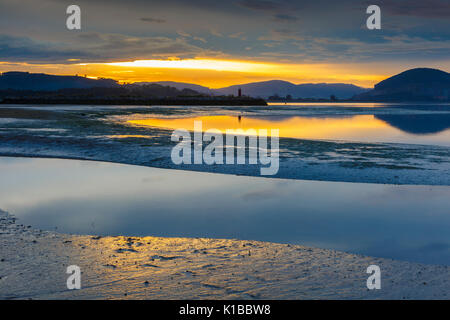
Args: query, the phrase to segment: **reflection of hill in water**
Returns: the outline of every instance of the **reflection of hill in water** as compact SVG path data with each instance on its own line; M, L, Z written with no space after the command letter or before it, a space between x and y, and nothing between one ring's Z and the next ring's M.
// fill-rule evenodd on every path
M392 126L401 130L408 133L415 134L435 134L450 128L450 113L441 113L439 114L412 114L408 115L394 114L375 115L375 118L382 120L386 122Z

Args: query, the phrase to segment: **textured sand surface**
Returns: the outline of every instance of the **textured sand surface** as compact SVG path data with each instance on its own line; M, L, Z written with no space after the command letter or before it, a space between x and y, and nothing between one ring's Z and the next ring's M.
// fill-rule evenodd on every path
M450 288L450 268L446 266L434 266L361 256L330 250L325 250L294 245L261 242L214 239L164 238L150 237L111 237L75 236L37 230L16 223L15 218L5 212L0 212L0 299L448 299ZM366 286L366 269L372 263L381 267L382 289L369 291ZM68 290L66 286L68 264L81 267L81 290Z

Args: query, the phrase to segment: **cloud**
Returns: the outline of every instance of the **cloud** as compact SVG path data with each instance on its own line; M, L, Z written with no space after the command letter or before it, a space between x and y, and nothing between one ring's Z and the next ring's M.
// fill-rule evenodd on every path
M78 0L82 10L82 31L68 31L65 26L65 5L59 0L28 0L26 7L15 0L1 0L7 14L0 21L0 57L6 61L52 61L56 63L70 59L78 59L82 62L91 62L164 58L174 56L182 58L220 55L238 59L256 59L267 56L269 49L277 62L276 54L301 62L307 59L366 61L371 57L377 61L389 56L399 59L403 55L405 60L416 58L444 59L449 56L446 52L450 39L450 0L378 0L382 13L382 31L368 31L365 24L367 4L372 4L371 0L241 0L223 1L197 0L131 0L126 2L118 0ZM39 11L43 6L47 9Z
M273 41L278 42L288 40L296 40L300 41L305 40L305 37L298 31L285 28L281 28L279 29L272 30L266 35L262 36L257 39L260 41Z
M0 34L0 60L14 62L54 62L65 61L68 59L84 59L95 58L92 54L78 50L69 49L58 43L38 42L25 37L18 37Z
M239 2L239 6L240 5L247 8L255 10L259 10L268 11L277 9L280 5L277 3L272 1L262 0L244 0Z
M271 59L281 59L293 62L300 60L304 62L324 62L379 61L403 61L406 59L422 59L426 60L435 59L448 59L448 53L450 50L450 40L438 39L428 39L427 37L409 36L405 34L387 35L381 36L374 41L370 39L363 38L337 37L321 37L302 35L294 30L284 29L272 30L268 36L259 38L263 41L272 41L263 43L265 47L276 48L276 51L273 50L260 52L260 55ZM283 46L284 41L289 41L287 45Z
M294 22L298 20L298 18L297 17L286 14L276 14L272 16L275 21L284 22Z
M46 62L58 63L67 61L69 59L79 59L79 62L103 62L123 60L154 59L164 59L168 57L189 58L193 58L199 55L209 55L214 56L222 53L216 51L206 50L189 43L184 38L154 37L136 37L119 34L105 34L93 32L76 34L70 41L70 45L53 42L45 42L23 37L16 37L5 35L0 35L0 61L19 62L29 62L33 63ZM201 38L194 38L199 41L207 41Z
M188 33L181 30L177 31L178 32L176 33L182 37L187 38L191 38L191 39L205 43L207 43L207 40L201 37L192 35Z
M210 31L211 35L213 35L217 37L223 37L224 35L216 30L215 29L211 29Z
M207 40L201 37L195 36L194 35L193 39L204 43L207 43Z
M182 38L156 37L136 37L119 34L103 34L97 33L89 36L89 41L81 41L80 46L85 48L86 51L99 55L103 55L104 59L110 60L117 59L150 59L171 57L176 56L180 58L191 58L201 53L205 53L205 50L197 46L188 43L186 39ZM86 40L86 36L80 36L79 39Z
M166 21L165 19L157 18L148 17L144 17L140 19L141 21L153 23L165 23Z
M247 38L245 36L244 32L238 32L236 33L235 33L228 35L228 37L234 39L247 40Z
M393 15L406 16L410 16L430 18L438 18L443 19L450 18L450 2L447 0L429 0L425 1L421 0L397 1L387 0L383 0L378 4L382 10L386 10L389 14Z
M192 37L192 35L182 30L178 30L177 33L178 34L183 37L188 37L186 38Z

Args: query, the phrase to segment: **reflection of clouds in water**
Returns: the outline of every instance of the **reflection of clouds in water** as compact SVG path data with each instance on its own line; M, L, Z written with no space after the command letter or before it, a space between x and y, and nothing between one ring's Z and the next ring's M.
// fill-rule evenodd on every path
M289 187L295 184L295 181L286 180L286 181L274 179L271 181L265 181L270 184L270 189L258 190L247 192L242 194L241 198L245 201L259 200L266 199L280 198L293 192L291 188L290 190Z
M367 254L373 256L378 256L400 260L423 262L430 264L450 264L448 258L450 255L450 244L443 242L432 242L425 244L427 239L409 240L403 239L403 240L392 237L383 239L366 246L363 246L357 250L363 254Z
M18 124L28 124L42 122L46 122L47 120L26 119L19 118L0 118L0 124L13 124L11 123Z
M382 188L378 188L369 193L365 194L365 200L368 205L380 206L387 201L391 203L400 203L413 201L419 204L422 199L425 208L430 201L440 201L444 200L449 191L448 186L418 186L412 185L407 188L395 185L387 185ZM430 212L433 210L428 210L426 211ZM425 212L420 213L424 214Z
M350 251L375 256L399 258L416 261L448 263L449 223L449 187L375 185L371 184L272 179L161 169L88 161L38 159L4 158L0 160L1 177L0 181L0 205L21 219L23 223L46 229L53 229L56 225L61 232L88 234L117 235L149 235L252 239L267 241L295 243Z
M68 131L67 129L49 128L22 128L22 130L33 132L64 132Z
M426 253L439 251L437 252L448 251L449 254L450 252L450 245L449 243L439 242L436 242L425 245L418 250Z
M207 114L191 112L188 116L181 114L174 115L169 118L159 115L152 117L142 114L133 118L129 116L123 119L129 123L156 128L191 128L193 120L202 120L205 127L223 130L231 128L255 129L260 128L279 128L281 137L289 137L299 139L311 139L340 140L364 142L382 142L439 145L448 146L448 139L450 124L450 108L446 106L437 107L429 106L402 106L398 105L374 109L369 112L359 105L354 107L332 107L304 106L295 108L291 106L289 110L279 105L275 110L267 110L263 112L248 111L244 116L234 114L228 115L224 112L211 112Z

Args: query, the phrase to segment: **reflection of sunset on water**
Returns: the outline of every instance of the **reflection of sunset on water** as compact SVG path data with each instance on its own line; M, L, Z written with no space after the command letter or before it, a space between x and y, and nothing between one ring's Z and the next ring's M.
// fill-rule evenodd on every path
M354 115L343 117L302 117L298 116L264 118L260 117L236 116L204 116L172 119L162 118L151 118L131 120L126 122L136 125L165 128L174 130L181 128L194 131L194 121L202 121L202 130L216 129L224 133L228 130L240 129L247 130L251 129L255 130L264 129L279 129L279 136L287 138L362 141L417 143L429 143L446 144L450 139L450 130L446 130L432 135L419 135L406 132L392 126L385 121L378 119L373 115Z

